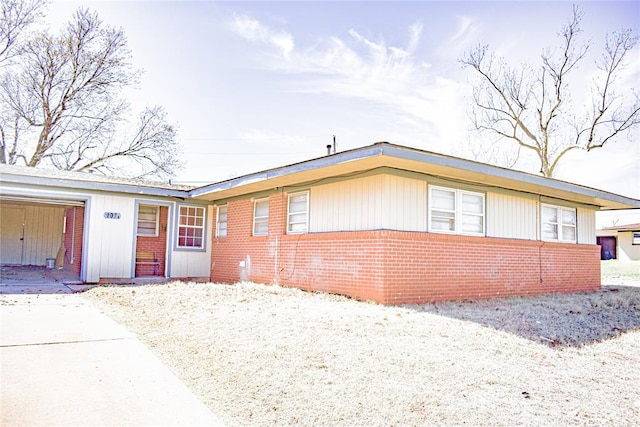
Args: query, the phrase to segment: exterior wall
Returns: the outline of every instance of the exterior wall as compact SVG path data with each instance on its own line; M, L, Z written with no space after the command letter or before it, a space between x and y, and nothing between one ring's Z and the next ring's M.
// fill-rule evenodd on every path
M168 228L168 206L159 206L159 213L158 236L136 236L136 252L144 252L153 253L159 264L158 266L144 264L135 266L135 277L146 276L164 276L166 267L167 232Z
M215 234L215 220L216 214L214 206L209 206L206 210L205 251L198 251L190 250L179 250L171 246L171 261L170 276L176 278L196 278L198 279L210 277L210 271L212 238ZM170 238L170 244L173 245L173 240Z
M595 214L596 210L595 208L591 209L582 207L577 207L577 240L579 244L596 244L596 223Z
M486 196L486 226L487 236L492 237L508 238L530 240L538 240L538 221L540 208L538 200L535 196L529 195L519 195L504 193L488 192Z
M66 210L65 217L66 222L64 239L65 255L64 269L73 272L79 276L81 275L82 261L83 235L84 229L84 207L71 207Z
M619 231L617 235L618 241L618 248L617 253L618 259L625 261L640 261L640 245L633 245L632 242L633 232L629 231Z
M534 240L460 236L434 233L385 230L310 233L293 235L285 235L286 194L277 193L270 196L269 235L259 237L251 237L253 204L250 199L231 201L228 205L227 238L213 238L211 279L215 281L236 282L241 278L240 261L244 261L247 277L251 281L283 284L309 290L343 294L364 300L373 300L387 304L413 303L452 299L488 298L502 296L595 290L600 287L599 247L595 245L549 243Z
M11 257L17 264L39 266L45 266L47 258L56 258L63 242L64 207L55 205L17 203L3 203L1 216L6 226L11 228L2 231L11 234L10 239L14 240L15 245L8 246L8 242L2 247L3 251L14 251ZM3 256L3 261L7 258Z
M10 265L21 265L23 261L24 231L25 208L22 206L0 204L0 263Z
M388 243L386 250L386 285L384 302L394 304L457 299L474 299L562 292L590 291L600 288L599 248L594 245L565 244L495 238L454 236L431 233L404 233L388 232Z
M426 201L427 181L389 174L379 174L310 188L310 232L371 230L376 229L419 230L426 230Z
M385 180L382 174L312 187L310 191L310 231L315 232L348 230L352 231L384 228L383 210L385 191Z
M25 205L24 241L23 254L23 265L30 265L45 266L47 258L55 258L62 244L63 238L64 207L57 206Z
M87 282L97 282L101 279L108 278L130 278L133 256L133 238L135 231L135 198L112 195L96 195L91 198L88 216L88 237L86 251ZM105 218L106 212L119 213L120 218Z

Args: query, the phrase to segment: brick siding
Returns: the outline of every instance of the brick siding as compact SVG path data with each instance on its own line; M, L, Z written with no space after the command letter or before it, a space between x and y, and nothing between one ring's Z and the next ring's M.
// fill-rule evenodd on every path
M84 225L84 207L73 207L67 209L65 215L65 223L64 245L65 249L64 270L73 272L80 277L82 258L82 249Z
M565 244L522 240L386 230L318 233L286 235L286 194L275 194L270 197L269 236L251 237L253 204L249 199L229 203L227 238L213 238L211 280L232 283L240 279L239 261L247 260L248 278L252 281L298 287L307 290L343 294L362 300L372 300L386 304L400 304L447 300L474 299L559 292L592 291L600 288L599 246L593 245Z

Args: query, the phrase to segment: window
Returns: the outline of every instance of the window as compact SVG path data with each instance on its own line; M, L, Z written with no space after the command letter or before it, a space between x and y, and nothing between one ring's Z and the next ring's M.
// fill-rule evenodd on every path
M549 241L569 242L576 243L576 210L571 208L567 208L555 206L542 205L541 226L542 239Z
M137 234L138 236L153 237L158 236L159 224L159 206L138 205L138 211Z
M216 232L216 237L227 237L227 223L228 205L223 205L218 207L217 211Z
M633 232L632 235L632 245L640 245L640 232Z
M308 211L309 192L302 192L300 193L290 194L288 198L288 213L287 232L292 234L297 233L304 233L308 231Z
M254 211L253 234L255 236L266 236L268 233L269 205L269 198L254 200Z
M179 206L179 212L178 235L178 248L187 248L204 249L204 244L205 211L204 207L184 206Z
M460 190L441 187L429 187L430 192L429 199L429 231L461 234L480 235L484 235L485 198L484 194Z

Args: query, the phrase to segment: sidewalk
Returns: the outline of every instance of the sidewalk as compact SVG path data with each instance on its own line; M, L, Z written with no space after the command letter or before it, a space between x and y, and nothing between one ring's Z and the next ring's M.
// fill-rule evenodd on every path
M101 313L88 302L76 295L63 293L33 294L0 294L0 426L17 426L56 425L61 426L94 425L107 426L222 425L221 421L130 332Z

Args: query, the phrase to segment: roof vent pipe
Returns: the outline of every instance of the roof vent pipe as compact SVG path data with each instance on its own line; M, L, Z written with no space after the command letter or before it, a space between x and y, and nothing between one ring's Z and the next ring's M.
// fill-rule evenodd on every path
M326 145L327 151L327 155L330 155L331 154L331 150L332 148L331 144L327 144L329 145Z
M336 152L336 135L333 135L333 154L337 153Z

